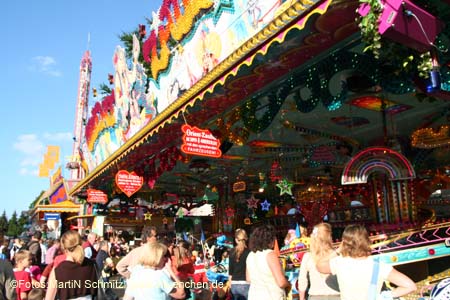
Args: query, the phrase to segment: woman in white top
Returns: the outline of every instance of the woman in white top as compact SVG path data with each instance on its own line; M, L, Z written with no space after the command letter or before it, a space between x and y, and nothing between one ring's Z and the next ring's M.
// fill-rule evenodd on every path
M340 299L339 292L332 289L326 284L326 279L329 275L320 273L316 267L317 262L323 260L328 260L331 258L337 256L332 246L331 227L328 223L321 223L315 226L310 237L310 252L304 254L301 264L299 273L298 284L300 300L306 300L306 291L308 284L308 272L309 274L310 288L308 293L309 295L309 300L336 300Z
M275 228L270 225L262 225L254 230L250 236L249 245L249 250L251 251L248 255L246 262L246 281L250 283L248 296L248 300L281 300L285 299L285 289L290 289L290 283L286 278L279 259L273 250L276 237Z
M144 255L141 257L140 264L131 268L131 275L127 282L127 286L123 300L157 300L180 299L184 299L185 297L183 286L176 274L173 272L170 259L168 255L166 246L157 242L147 243L143 246L145 250Z
M374 265L374 260L371 254L370 242L368 234L365 228L360 225L350 225L345 228L342 238L342 242L339 249L340 255L330 259L321 261L317 265L318 270L323 273L329 273L336 274L337 276L342 300L353 300L370 299L369 297L376 297L376 295L369 295L369 291L372 278L372 273ZM377 294L380 294L383 281L387 280L397 286L391 291L382 292L388 297L399 297L410 293L416 290L416 285L410 278L396 270L390 265L380 262L377 283Z

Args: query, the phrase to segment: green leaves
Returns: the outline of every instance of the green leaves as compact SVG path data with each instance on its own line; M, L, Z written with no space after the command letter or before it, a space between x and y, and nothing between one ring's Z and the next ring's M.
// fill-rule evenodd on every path
M363 51L365 52L370 51L377 60L380 56L381 42L381 36L378 30L379 22L379 18L382 11L382 7L379 0L360 0L360 5L367 4L370 6L370 11L365 16L361 16L357 19L358 25L361 31L362 39L366 46Z
M404 51L395 51L395 48L401 48L392 46L393 42L383 41L378 30L379 26L379 21L383 8L380 0L358 0L361 5L370 5L370 11L365 16L361 16L357 19L359 28L361 29L362 40L366 45L363 50L363 52L371 52L376 59L387 59L391 65L396 60L399 70L401 67L403 72L416 72L421 78L429 78L429 73L432 69L431 55L427 52L422 54L414 53L408 50Z
M421 54L417 65L417 69L419 73L419 76L423 78L428 78L431 70L433 69L431 54L428 52L424 52L426 53Z

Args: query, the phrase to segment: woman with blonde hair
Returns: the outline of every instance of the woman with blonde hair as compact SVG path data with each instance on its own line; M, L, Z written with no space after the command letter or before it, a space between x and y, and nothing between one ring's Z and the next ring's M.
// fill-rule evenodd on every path
M97 285L95 284L98 280L94 262L85 258L81 237L76 231L66 231L61 238L61 246L65 254L65 260L61 262L58 266L51 271L49 279L46 300L54 300L57 294L59 300L77 299L78 300L92 300L97 294Z
M178 277L173 271L166 246L157 242L146 243L142 253L144 254L140 259L139 264L131 268L131 273L130 278L127 282L127 287L125 293L124 300L145 300L149 299L160 300L164 300L169 298L174 299L184 299L185 295L183 286Z
M310 252L305 253L302 259L298 280L298 284L300 300L306 300L306 291L308 284L308 275L309 273L310 288L308 294L310 300L329 300L340 299L338 292L330 288L326 283L327 275L321 273L317 270L316 265L319 261L326 260L336 256L336 252L334 250L332 245L331 226L326 223L321 223L314 226L310 239Z
M410 278L396 270L390 265L375 260L371 255L370 240L366 229L361 225L349 225L344 230L341 244L339 249L340 255L330 259L321 261L317 265L318 270L323 273L329 273L336 274L338 281L342 300L347 300L374 299L380 292L387 298L398 297L408 294L416 290L416 285ZM382 283L386 280L398 286L390 291L381 291ZM378 273L378 277L373 275Z
M246 300L248 296L249 284L246 280L246 260L248 255L250 251L247 247L247 243L248 237L246 231L243 229L237 229L235 233L235 239L236 245L231 251L229 258L229 281L231 284L231 291L233 296L233 300Z

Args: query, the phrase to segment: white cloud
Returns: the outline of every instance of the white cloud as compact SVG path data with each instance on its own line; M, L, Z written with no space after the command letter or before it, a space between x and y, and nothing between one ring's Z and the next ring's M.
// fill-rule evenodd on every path
M18 171L20 175L26 176L29 175L37 175L39 172L39 164L42 162L46 148L43 142L39 138L36 134L22 134L24 135L19 135L13 145L13 149L17 150L20 161L20 167Z
M19 173L21 175L27 175L28 173L28 169L26 168L20 168Z
M38 176L38 169L32 169L24 168L20 168L19 170L19 174L25 176L27 175Z
M17 151L20 158L20 167L18 171L19 174L24 176L38 174L38 167L42 160L45 149L44 143L39 139L37 135L32 134L19 135L13 145L13 148Z
M57 65L56 61L53 57L49 56L36 56L32 58L32 63L30 67L30 70L42 73L51 76L55 77L59 77L62 76L62 72L57 69L56 66Z
M21 153L27 158L32 158L37 156L41 156L43 155L45 151L45 147L43 142L39 140L38 136L34 134L24 134L26 135L22 135L18 136L16 141L13 145L13 148Z
M68 132L49 133L47 132L41 136L36 134L26 134L18 136L13 144L13 149L15 149L20 160L18 168L18 174L25 176L38 176L39 164L43 163L44 155L47 150L47 145L67 145L72 139L72 134Z
M37 157L26 157L21 160L20 165L20 166L24 167L31 166L36 166L40 164L42 160L42 157L41 157L35 156Z
M64 142L71 141L73 136L73 134L69 132L60 132L58 133L44 133L43 137L47 140L52 141L59 141Z

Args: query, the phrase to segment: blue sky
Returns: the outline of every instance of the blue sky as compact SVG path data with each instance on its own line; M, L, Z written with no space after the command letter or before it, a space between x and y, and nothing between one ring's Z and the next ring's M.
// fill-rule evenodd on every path
M90 32L90 49L93 63L91 87L97 87L102 83L107 83L107 74L113 72L112 57L116 46L121 44L117 35L123 32L130 32L140 24L145 24L145 17L151 18L151 11L157 11L163 0L130 0L126 1L86 0L70 1L50 0L26 1L5 1L0 13L0 30L3 40L0 50L2 65L7 70L0 73L1 89L4 93L0 99L2 115L0 158L2 163L0 181L2 187L0 213L5 209L9 217L15 209L19 213L27 208L40 192L49 188L49 179L37 177L38 165L42 160L47 145L56 145L62 148L60 163L64 166L72 151L72 141L79 73L79 65L83 54L88 48L88 35ZM68 177L68 171L63 168L63 175Z

